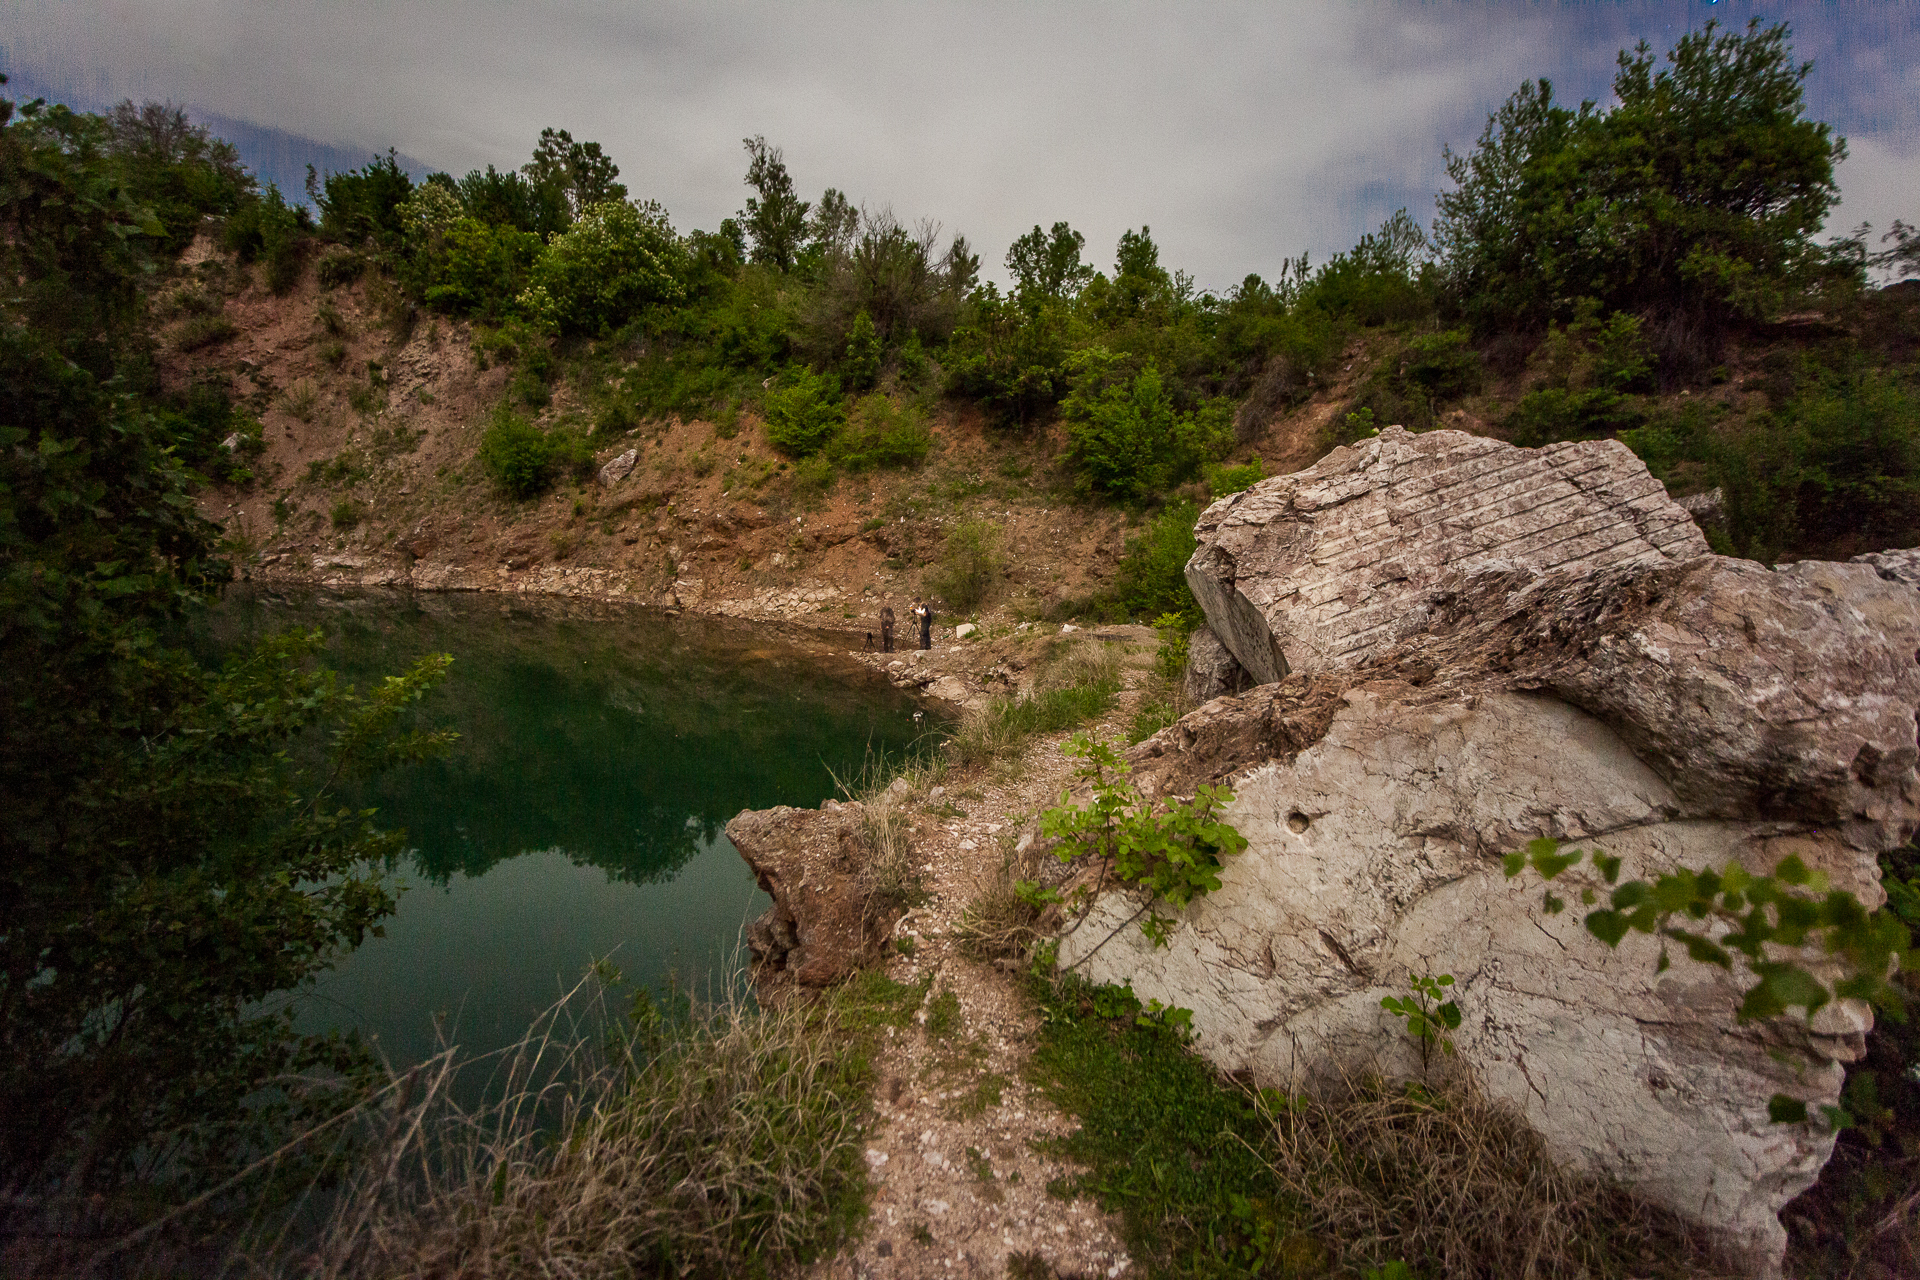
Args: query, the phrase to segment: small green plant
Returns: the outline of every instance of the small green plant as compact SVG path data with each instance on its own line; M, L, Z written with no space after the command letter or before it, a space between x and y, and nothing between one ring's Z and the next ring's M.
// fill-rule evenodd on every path
M930 580L933 591L953 609L964 613L977 608L988 596L999 577L1003 567L998 526L987 520L967 520L954 527L944 541L938 565Z
M823 450L845 420L845 411L837 396L837 388L825 377L801 370L792 382L768 393L765 408L767 438L776 450L793 459L804 458Z
M335 338L345 338L350 336L350 328L345 318L336 305L330 300L323 300L315 309L314 317L317 325L329 336Z
M343 532L349 531L358 526L363 517L363 511L359 504L351 497L342 497L333 504L330 513L331 524L335 530Z
M173 343L176 350L183 353L196 351L229 340L238 334L238 327L222 314L195 315L186 320L175 333Z
M1219 888L1224 858L1244 851L1248 840L1219 816L1233 794L1225 787L1202 785L1191 800L1172 798L1156 802L1144 799L1128 779L1128 766L1109 744L1078 733L1062 748L1066 754L1086 761L1074 771L1076 779L1092 787L1094 802L1086 806L1063 803L1041 814L1041 834L1059 842L1054 853L1063 861L1084 855L1111 860L1111 875L1121 883L1147 890L1148 902L1140 911L1142 930L1155 946L1166 946L1175 921L1158 910L1162 902L1180 909L1199 896Z
M1414 1039L1420 1053L1423 1077L1427 1075L1435 1051L1448 1056L1457 1052L1450 1036L1461 1024L1462 1016L1456 1001L1446 998L1456 979L1450 974L1434 976L1409 973L1411 993L1408 997L1382 997L1381 1007L1404 1021L1407 1034Z
M347 352L346 344L338 339L332 339L322 343L318 350L318 354L323 363L336 369L340 367L346 358Z

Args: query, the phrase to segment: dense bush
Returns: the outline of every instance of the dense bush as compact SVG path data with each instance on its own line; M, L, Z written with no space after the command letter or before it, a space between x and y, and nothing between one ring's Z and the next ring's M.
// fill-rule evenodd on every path
M971 612L986 600L996 585L1003 568L1000 530L992 521L970 519L955 526L944 539L937 566L929 578L930 589L953 610L960 613Z
M510 498L524 500L545 492L562 474L580 474L591 468L592 454L585 441L562 429L544 431L504 405L496 410L483 436L477 455L482 467L501 492Z
M224 235L226 245L243 263L262 262L266 284L274 294L285 294L298 280L302 263L302 234L305 229L305 210L288 205L276 187L269 183L264 196L245 204L228 219Z
M921 464L932 447L933 437L924 415L916 406L902 406L886 395L874 394L860 398L853 406L845 426L829 440L825 450L835 466L854 472L883 468L907 468Z
M566 232L554 236L532 266L531 283L519 307L529 318L548 317L562 332L600 334L627 322L646 307L677 302L685 298L686 253L658 204L642 206L623 200L594 205L585 211Z
M805 458L824 449L845 420L845 409L837 394L837 387L832 379L802 371L794 375L785 384L769 392L765 401L766 431L769 442L778 450L792 458Z
M1188 629L1201 625L1205 618L1185 578L1184 567L1197 548L1194 526L1200 514L1196 505L1188 500L1171 504L1149 521L1140 535L1129 540L1119 568L1115 591L1129 617L1150 620L1171 614L1180 618Z
M411 177L398 165L397 154L391 148L385 157L377 157L361 169L328 174L322 179L309 165L306 191L321 213L320 232L325 237L355 248L370 241L382 245L397 244L406 231L401 211L414 190Z
M1073 357L1074 388L1062 406L1067 425L1069 459L1087 490L1123 500L1141 501L1195 476L1205 462L1223 457L1232 444L1230 407L1217 403L1207 404L1198 414L1176 411L1158 369L1151 361L1129 378L1115 354L1097 346Z

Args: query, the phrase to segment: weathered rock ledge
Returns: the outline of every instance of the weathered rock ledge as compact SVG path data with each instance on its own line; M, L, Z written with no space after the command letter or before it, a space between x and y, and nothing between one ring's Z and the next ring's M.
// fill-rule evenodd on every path
M1920 597L1904 577L1911 560L1768 567L1709 554L1697 529L1623 447L1605 441L1531 451L1446 431L1417 436L1393 428L1300 474L1268 480L1207 510L1188 574L1215 634L1259 687L1214 700L1133 750L1137 779L1162 795L1228 779L1238 792L1228 816L1251 843L1160 951L1124 923L1138 904L1112 893L1062 942L1062 961L1193 1012L1201 1050L1221 1067L1288 1084L1337 1068L1417 1073L1417 1059L1379 999L1404 993L1408 972L1456 975L1459 1060L1491 1094L1521 1109L1561 1159L1615 1176L1717 1232L1761 1273L1776 1269L1785 1238L1777 1210L1814 1180L1831 1151L1831 1133L1768 1121L1771 1094L1835 1103L1846 1062L1859 1056L1872 1014L1853 1001L1825 1008L1811 1021L1738 1022L1739 977L1682 961L1657 974L1657 942L1636 934L1612 952L1582 930L1580 908L1545 916L1537 879L1507 882L1498 859L1538 835L1607 849L1632 877L1733 861L1765 871L1793 852L1872 906L1882 901L1875 855L1908 839L1919 820L1915 710L1920 703Z

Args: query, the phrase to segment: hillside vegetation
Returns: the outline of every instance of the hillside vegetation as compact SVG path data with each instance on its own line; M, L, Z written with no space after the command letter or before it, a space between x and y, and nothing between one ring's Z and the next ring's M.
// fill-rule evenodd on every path
M307 182L314 211L254 182L228 147L169 107L125 105L102 117L0 100L0 806L0 1244L39 1241L54 1267L142 1228L273 1201L261 1179L227 1181L297 1126L318 1123L365 1094L373 1059L354 1039L298 1036L277 996L356 945L394 905L379 863L397 840L327 800L338 777L445 744L406 732L406 712L440 674L431 664L364 694L311 667L312 640L291 637L207 672L163 638L233 575L324 553L608 568L661 591L698 577L712 598L831 582L937 594L950 614L1001 604L1056 618L1199 616L1180 576L1199 504L1392 424L1477 431L1523 444L1618 438L1679 496L1721 490L1716 548L1766 561L1920 543L1920 283L1872 284L1920 271L1920 233L1905 225L1822 242L1845 144L1808 117L1785 28L1707 26L1667 54L1622 53L1612 106L1560 103L1545 80L1522 87L1458 155L1433 228L1398 213L1348 251L1211 293L1165 262L1148 226L1124 233L1104 266L1065 220L1036 225L1006 250L1007 290L980 281L980 255L965 237L829 190L805 201L777 146L747 139L744 208L713 231L677 230L664 206L629 191L601 146L547 129L524 167L412 180L391 156ZM631 448L639 461L626 487L593 484L595 467Z

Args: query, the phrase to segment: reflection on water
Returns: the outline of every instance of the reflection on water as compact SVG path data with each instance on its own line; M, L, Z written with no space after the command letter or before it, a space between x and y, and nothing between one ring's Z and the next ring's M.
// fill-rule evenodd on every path
M434 651L456 656L451 676L429 703L434 718L463 735L451 755L398 770L350 802L378 807L382 823L407 829L412 862L399 870L409 888L383 939L372 939L322 980L302 1014L307 1026L355 1025L377 1035L396 1061L415 1059L431 1049L435 1015L447 1015L462 1046L480 1050L509 1042L595 957L608 954L635 980L659 984L672 973L699 985L734 950L740 926L767 904L721 828L741 808L816 804L872 750L899 756L915 743L917 702L858 664L774 642L739 625L616 606L564 601L503 604L498 596L388 594L287 596L248 592L226 601L211 622L221 647L294 624L325 627L328 663L362 685Z

